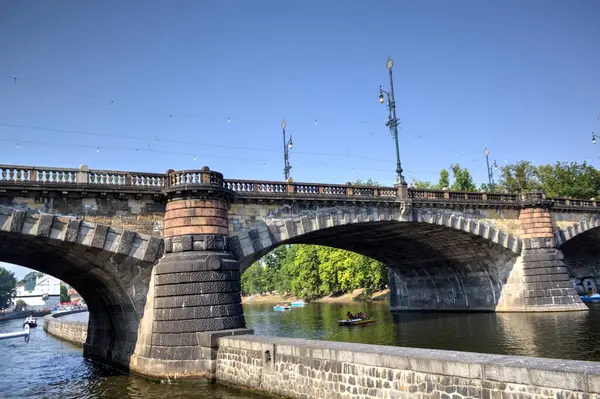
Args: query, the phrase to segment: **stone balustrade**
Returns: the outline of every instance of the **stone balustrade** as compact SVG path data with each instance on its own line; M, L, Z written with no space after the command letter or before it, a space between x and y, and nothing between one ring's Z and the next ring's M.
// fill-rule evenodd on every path
M77 169L10 165L0 165L0 193L8 189L34 190L38 189L68 190L72 189L85 190L120 190L127 189L135 192L160 194L166 189L192 188L196 186L212 186L224 188L236 193L238 198L257 199L313 199L393 202L410 200L414 203L434 204L439 203L478 205L488 207L519 207L529 200L546 201L554 207L562 210L585 211L593 211L600 207L595 199L546 198L543 193L519 194L475 192L457 192L445 190L419 189L410 188L406 190L395 187L367 186L355 186L350 183L344 184L332 184L284 182L231 179L224 179L222 173L211 171L207 166L200 170L168 171L164 174L89 169L84 165Z

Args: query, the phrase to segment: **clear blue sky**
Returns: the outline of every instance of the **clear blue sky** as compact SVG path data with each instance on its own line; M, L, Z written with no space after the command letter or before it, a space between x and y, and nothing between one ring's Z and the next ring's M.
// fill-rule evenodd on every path
M394 75L398 115L402 120L400 135L401 156L407 178L436 181L439 170L457 162L470 169L478 185L486 179L484 146L500 164L525 159L538 163L552 163L558 160L589 161L598 168L600 149L591 145L591 131L600 132L600 2L595 0L567 1L544 0L462 1L246 1L209 1L0 2L0 123L144 138L115 138L0 126L0 163L71 167L87 164L91 168L162 172L168 169L193 169L207 165L231 178L282 180L281 121L284 117L295 144L290 158L294 180L339 183L369 177L386 184L393 184L395 164L393 141L386 127L387 109L378 103L379 86L390 87L385 63L389 55L395 60ZM51 142L70 146L33 144L26 141ZM192 142L196 145L163 142L159 139ZM186 155L141 151L135 149L169 151ZM207 145L244 147L240 149L211 147ZM312 155L308 153L347 155Z

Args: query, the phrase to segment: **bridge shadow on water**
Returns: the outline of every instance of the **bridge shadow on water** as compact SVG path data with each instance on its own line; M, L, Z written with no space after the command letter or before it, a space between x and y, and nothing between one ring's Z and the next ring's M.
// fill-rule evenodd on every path
M259 304L243 305L248 327L255 329L255 334L323 340L462 351L512 355L559 358L578 360L600 361L600 330L596 327L600 321L600 306L592 305L589 312L532 313L438 312L390 312L387 303L356 303L347 304L311 303L303 308L295 308L286 312L274 312L271 305ZM340 327L336 322L349 311L353 313L363 311L377 319L376 323L362 326Z

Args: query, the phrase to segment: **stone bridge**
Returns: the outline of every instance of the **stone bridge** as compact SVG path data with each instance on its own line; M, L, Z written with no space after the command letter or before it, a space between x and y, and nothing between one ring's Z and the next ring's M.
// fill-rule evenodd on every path
M279 245L297 243L327 245L361 253L386 263L390 275L391 309L402 310L569 311L588 309L577 296L598 284L598 243L600 205L593 200L549 199L542 192L523 195L488 193L470 193L385 187L231 180L207 168L193 171L168 171L164 174L93 170L0 165L0 261L18 264L51 274L77 288L90 307L90 322L85 354L155 377L182 377L213 373L218 336L247 333L240 301L240 274L250 264Z

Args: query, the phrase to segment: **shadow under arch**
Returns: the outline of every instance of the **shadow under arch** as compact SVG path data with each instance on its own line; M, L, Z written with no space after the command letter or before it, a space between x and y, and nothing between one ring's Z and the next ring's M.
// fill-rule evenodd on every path
M592 237L598 237L600 228L600 216L593 216L582 220L566 228L556 230L554 234L556 241L557 248L561 249L572 240L585 240Z
M600 218L596 217L592 217L578 222L566 229L558 230L555 234L558 249L562 252L564 265L576 291L580 295L587 294L590 288L594 293L600 291Z
M117 229L104 225L85 222L77 218L0 208L0 261L19 265L51 275L65 282L77 290L86 302L90 313L87 338L84 348L84 356L94 358L119 366L128 367L129 359L135 348L139 323L143 314L152 268L162 254L163 243L161 238L142 235L131 231Z
M392 310L447 310L494 311L505 283L520 252L520 242L517 238L495 231L488 227L468 220L457 223L432 223L421 220L412 222L392 221L374 221L346 224L323 228L279 241L272 237L274 244L246 254L240 258L242 273L251 263L282 244L308 244L329 246L355 252L383 262L388 266L391 293L390 306Z

